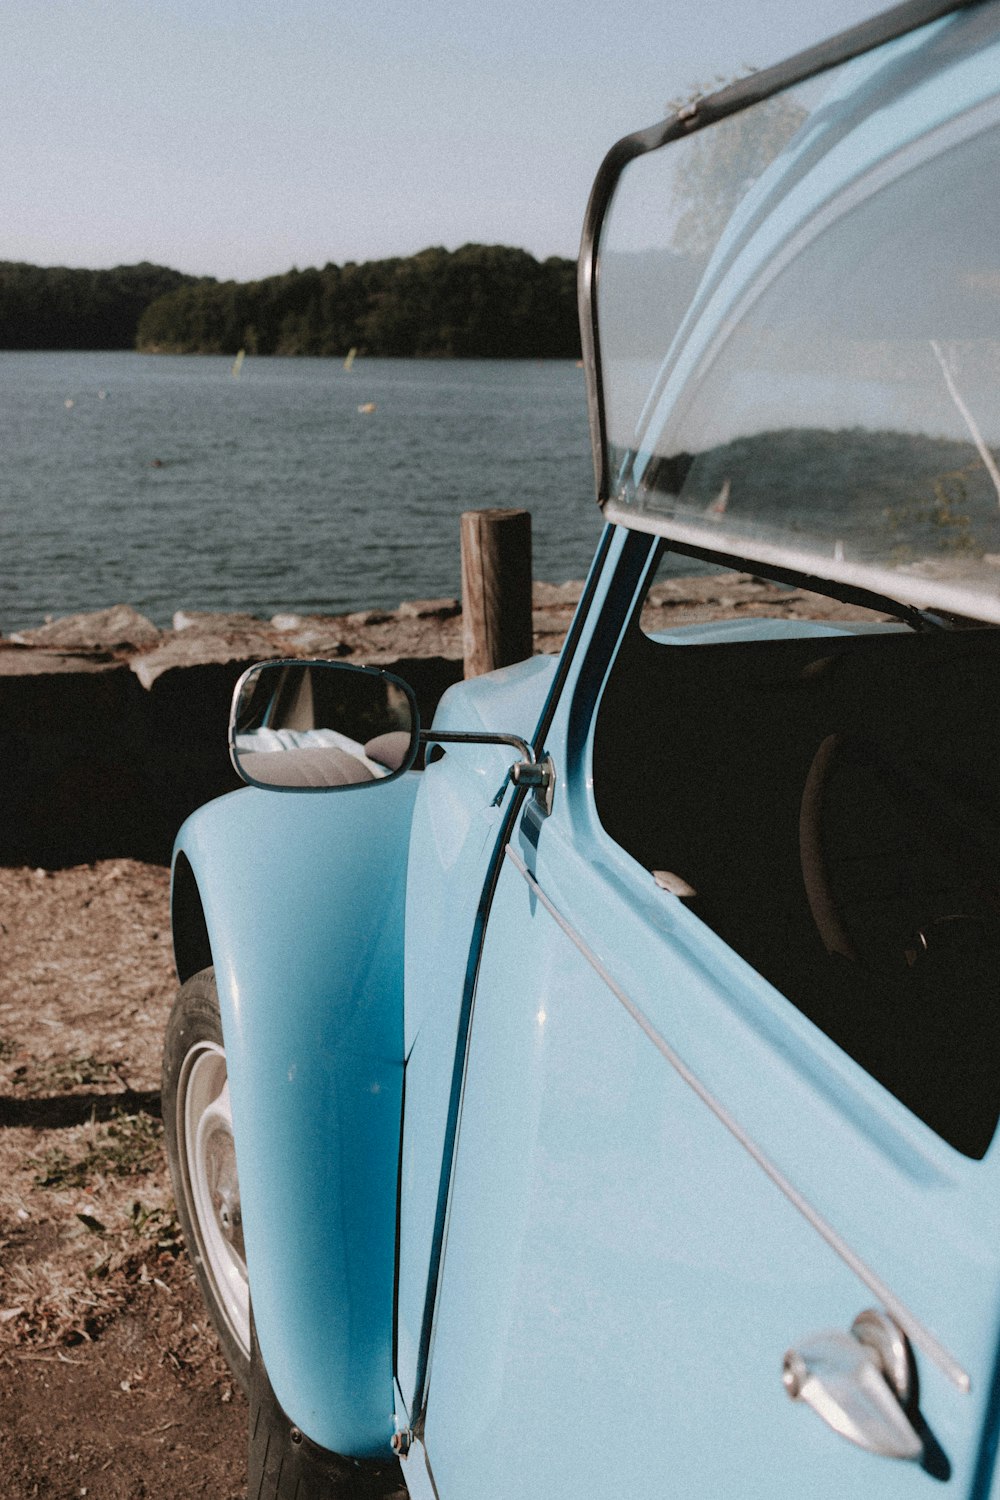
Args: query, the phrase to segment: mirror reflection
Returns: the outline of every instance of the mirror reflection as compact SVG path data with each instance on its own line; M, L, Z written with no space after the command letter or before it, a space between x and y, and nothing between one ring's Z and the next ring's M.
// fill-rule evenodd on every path
M250 669L238 683L234 698L230 730L231 755L237 772L250 783L267 787L309 789L355 786L392 778L410 767L417 749L418 717L412 691L404 681L378 669L323 662L282 661L260 664Z

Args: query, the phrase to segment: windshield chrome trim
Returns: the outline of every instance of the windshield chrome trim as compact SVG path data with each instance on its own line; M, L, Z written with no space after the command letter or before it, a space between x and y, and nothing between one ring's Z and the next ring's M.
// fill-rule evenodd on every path
M597 303L601 234L614 192L625 167L634 159L840 65L948 15L975 7L983 0L906 0L898 5L776 65L752 74L689 104L658 123L625 136L611 147L597 171L585 215L578 261L578 307L597 502L610 519L624 521L606 508L613 489L609 467Z
M971 1391L971 1377L954 1356L914 1314L783 1173L726 1108L698 1078L616 980L579 933L552 902L522 859L508 842L504 853L528 884L535 897L671 1067L751 1157L771 1181L857 1278L872 1292L907 1335L962 1393Z

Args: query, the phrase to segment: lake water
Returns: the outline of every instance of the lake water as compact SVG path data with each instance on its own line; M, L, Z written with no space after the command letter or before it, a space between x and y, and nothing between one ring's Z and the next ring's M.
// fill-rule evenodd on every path
M601 526L593 492L583 372L569 362L357 360L351 372L334 360L247 359L237 380L227 358L59 353L0 353L0 632L38 624L47 617L128 602L162 626L176 610L338 612L460 592L459 517L463 509L522 506L532 512L535 577L557 582L585 575Z

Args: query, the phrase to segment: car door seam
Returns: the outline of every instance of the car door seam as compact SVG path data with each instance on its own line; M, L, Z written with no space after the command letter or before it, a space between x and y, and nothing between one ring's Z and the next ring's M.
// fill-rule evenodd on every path
M788 1178L689 1067L617 981L579 933L552 902L522 859L508 842L504 854L521 874L536 898L679 1077L709 1109L815 1231L881 1302L911 1340L962 1392L971 1391L971 1377L947 1348L912 1312Z

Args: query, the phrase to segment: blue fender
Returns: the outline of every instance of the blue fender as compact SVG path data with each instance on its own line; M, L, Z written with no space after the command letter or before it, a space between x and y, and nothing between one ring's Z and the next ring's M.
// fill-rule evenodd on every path
M403 1070L403 930L407 857L413 801L420 778L414 773L384 785L327 795L243 789L200 808L182 827L174 851L188 860L200 895L218 984L240 1184L247 1260L258 1340L274 1393L288 1416L314 1443L352 1457L384 1455L393 1429L393 1297Z

